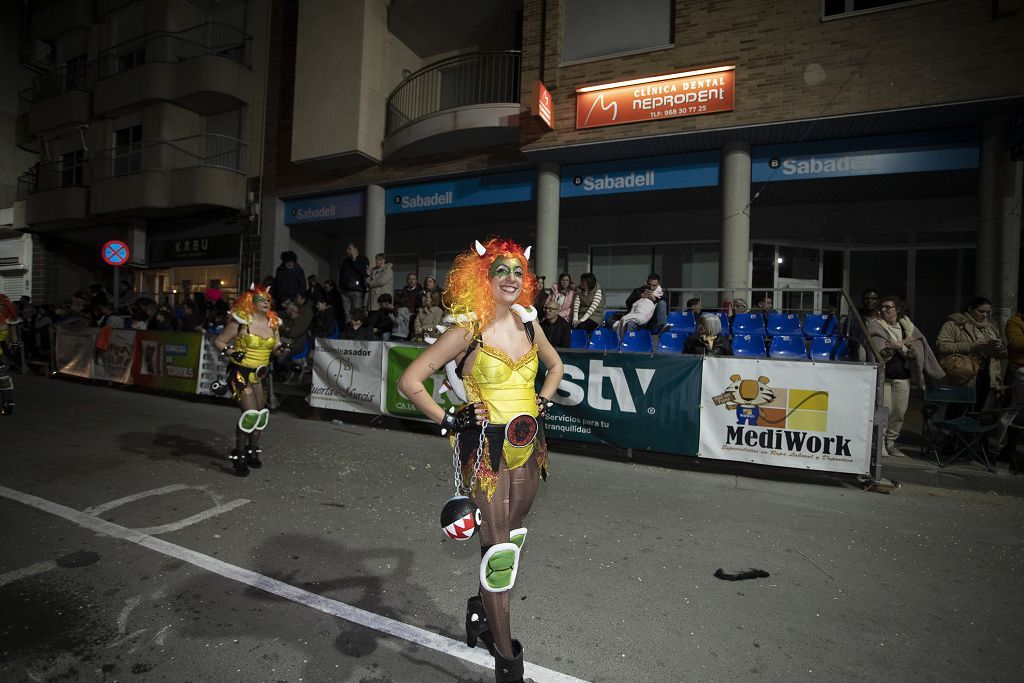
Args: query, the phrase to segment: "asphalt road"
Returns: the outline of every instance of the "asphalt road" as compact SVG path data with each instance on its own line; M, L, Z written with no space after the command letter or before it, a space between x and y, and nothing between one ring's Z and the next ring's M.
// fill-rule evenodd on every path
M229 406L41 377L17 377L17 413L0 421L0 681L490 681L486 651L460 644L465 599L475 590L479 544L442 541L436 517L452 488L447 442L425 433L306 419L278 410L264 435L265 466L244 480L235 476L225 460L237 411ZM831 484L810 484L672 469L556 452L527 525L530 530L513 601L513 632L524 644L529 675L536 681L927 680L1023 680L1024 499L906 485L889 496ZM754 566L770 573L769 577L730 583L711 576L720 567L730 571Z

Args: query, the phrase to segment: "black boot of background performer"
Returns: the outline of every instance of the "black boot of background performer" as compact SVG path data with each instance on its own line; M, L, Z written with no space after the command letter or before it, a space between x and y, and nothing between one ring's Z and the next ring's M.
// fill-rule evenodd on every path
M523 659L523 650L519 640L512 640L514 657L510 660L506 659L497 651L495 653L495 679L496 683L523 683L524 666Z

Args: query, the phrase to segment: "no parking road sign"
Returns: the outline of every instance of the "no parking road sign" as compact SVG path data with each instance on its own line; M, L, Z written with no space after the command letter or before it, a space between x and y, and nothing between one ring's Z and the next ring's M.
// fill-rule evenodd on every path
M128 247L124 242L117 240L112 240L103 245L101 252L101 257L106 264L113 266L119 266L125 264L128 260L130 256L130 251Z

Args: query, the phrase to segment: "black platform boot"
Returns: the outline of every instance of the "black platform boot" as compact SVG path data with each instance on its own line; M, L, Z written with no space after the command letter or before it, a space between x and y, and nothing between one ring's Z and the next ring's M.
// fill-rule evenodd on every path
M14 403L11 401L7 401L7 402L0 404L0 415L9 415L13 414L14 410Z
M495 650L492 636L490 632L484 608L480 597L476 595L468 599L466 610L466 641L468 646L472 648L476 647L478 639L483 642L490 654L494 656Z
M524 666L522 646L518 640L512 640L514 658L510 660L504 658L497 650L494 655L495 661L495 679L496 683L523 683Z
M262 448L250 446L246 448L245 462L249 467L257 469L263 466L259 456L262 454Z
M242 453L236 448L231 451L229 459L232 463L236 473L240 476L247 476L249 473L249 469L246 463L246 460Z

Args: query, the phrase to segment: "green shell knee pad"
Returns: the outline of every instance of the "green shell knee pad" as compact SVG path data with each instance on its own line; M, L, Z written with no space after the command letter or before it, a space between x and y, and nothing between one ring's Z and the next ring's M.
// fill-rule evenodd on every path
M265 408L257 412L258 416L256 426L255 424L255 429L261 431L266 428L269 420L269 409Z
M515 529L510 532L510 537L509 541L517 546L521 550L524 544L527 533L527 528L518 528L520 529Z
M518 569L520 550L519 546L514 543L501 543L490 547L483 556L480 567L480 582L483 589L495 593L509 591L514 585Z
M243 411L239 419L238 426L240 430L246 433L250 433L256 429L259 418L260 411L254 410Z
M14 385L13 380L10 376L6 375L0 377L0 391L14 390Z

